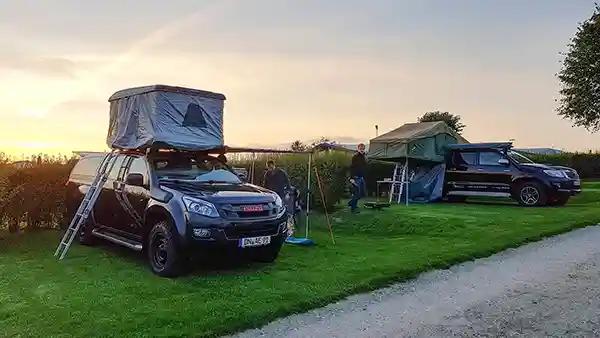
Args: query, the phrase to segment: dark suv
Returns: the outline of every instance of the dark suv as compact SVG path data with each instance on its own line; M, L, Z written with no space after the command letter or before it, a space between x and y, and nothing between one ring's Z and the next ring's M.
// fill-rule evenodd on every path
M79 234L80 243L92 246L98 238L110 241L137 251L146 251L152 272L161 276L178 276L191 256L202 249L212 249L239 250L256 261L272 262L277 258L285 238L287 217L285 208L280 197L272 191L243 182L230 168L216 157L203 153L168 151L156 151L147 153L123 152L119 154L88 221ZM93 154L81 158L72 170L67 185L67 215L72 218L90 185L97 169L104 158L104 154Z
M511 197L523 205L529 206L562 205L566 204L570 197L581 192L580 180L576 171L572 168L557 166L551 166L535 163L523 155L511 150L512 143L478 143L474 144L454 144L446 146L447 151L444 194L450 200L464 200L468 197L474 196L495 197Z

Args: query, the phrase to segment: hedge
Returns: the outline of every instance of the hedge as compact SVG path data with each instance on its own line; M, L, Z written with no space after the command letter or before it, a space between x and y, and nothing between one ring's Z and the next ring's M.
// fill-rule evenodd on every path
M18 168L0 161L0 227L14 231L25 226L29 230L64 227L62 222L65 209L64 200L64 186L75 160L46 158L29 168ZM313 156L322 184L326 203L323 203L313 171L311 189L311 205L318 210L332 210L343 198L347 197L347 175L351 154L335 152L324 152ZM262 179L266 161L272 159L289 174L293 185L301 190L302 203L306 203L307 155L281 155L279 156L261 156L255 159L254 182L258 184ZM535 162L548 164L568 166L577 170L583 179L600 178L600 153L569 153L558 155L529 155ZM366 174L367 191L372 196L376 190L376 182L392 175L394 165L390 163L370 162ZM252 162L247 158L235 157L231 156L230 161L234 167L243 167L249 170Z

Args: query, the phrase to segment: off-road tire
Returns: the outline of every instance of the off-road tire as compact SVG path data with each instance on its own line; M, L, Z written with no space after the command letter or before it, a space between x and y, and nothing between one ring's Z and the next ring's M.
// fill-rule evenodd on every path
M548 202L548 205L553 206L562 206L566 205L566 204L570 198L570 196L560 196L562 197L557 197Z
M182 251L176 237L177 235L170 225L167 221L160 221L155 223L150 232L147 239L146 251L148 256L149 266L152 272L157 275L163 277L178 277L184 273L185 261Z
M273 263L277 258L281 250L281 248L284 242L283 236L278 236L273 242L268 245L264 247L254 249L252 257L254 261L261 263Z
M540 183L536 181L525 181L518 184L516 188L516 198L519 204L530 207L535 206L546 206L548 201L546 192L544 186Z

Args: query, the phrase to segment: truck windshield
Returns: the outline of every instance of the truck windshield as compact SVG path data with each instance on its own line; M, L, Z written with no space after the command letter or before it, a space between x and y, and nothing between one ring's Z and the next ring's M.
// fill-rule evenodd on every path
M520 164L535 163L524 155L519 153L515 151L510 150L508 153L509 157L518 163Z
M185 154L173 154L171 156L153 160L153 166L159 180L191 180L196 182L219 183L229 183L238 184L242 182L238 176L230 170L228 166L223 163L216 158L208 155L204 156L194 156Z

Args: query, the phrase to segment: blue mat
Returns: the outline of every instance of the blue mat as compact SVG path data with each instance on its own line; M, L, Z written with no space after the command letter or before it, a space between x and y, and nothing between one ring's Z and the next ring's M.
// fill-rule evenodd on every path
M285 242L287 243L300 245L305 246L313 246L316 244L310 239L306 238L302 238L288 237Z

